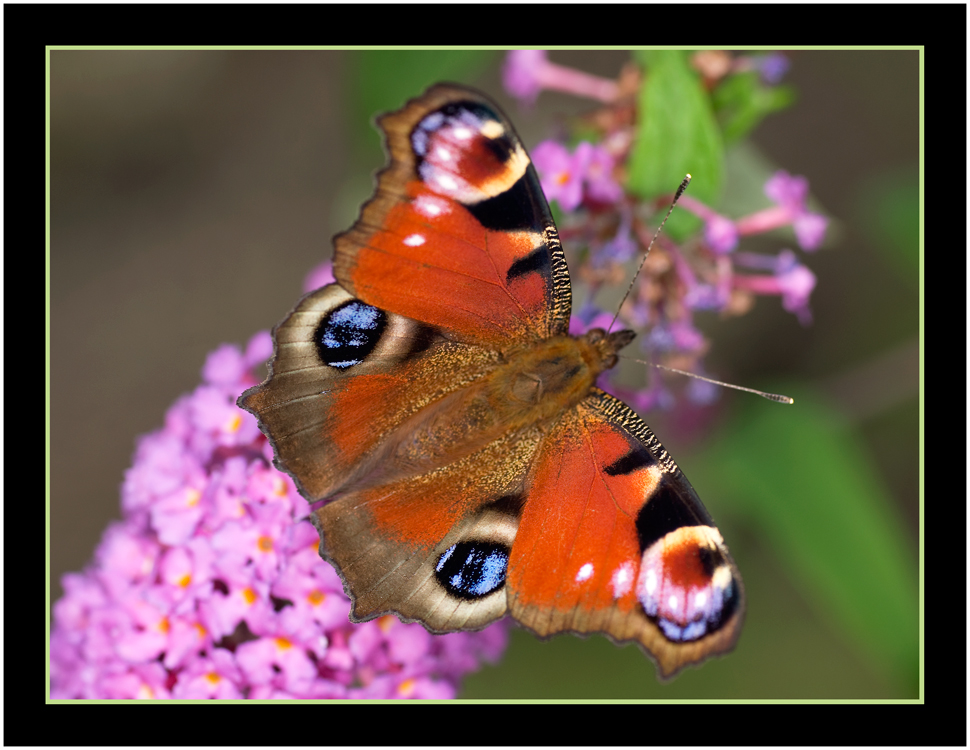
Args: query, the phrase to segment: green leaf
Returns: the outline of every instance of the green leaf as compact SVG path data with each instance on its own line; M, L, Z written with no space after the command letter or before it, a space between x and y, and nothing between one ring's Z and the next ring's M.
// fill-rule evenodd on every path
M919 603L917 587L917 556L892 498L885 489L857 434L848 428L838 413L813 391L792 394L793 388L780 390L796 397L793 406L778 406L751 401L730 427L730 434L709 450L692 472L701 486L718 487L728 496L720 507L738 509L759 527L819 615L847 635L877 671L909 695L916 695L918 680Z
M717 203L723 180L723 142L714 117L710 100L697 73L690 68L686 53L679 51L652 50L635 53L645 68L645 76L639 99L639 122L630 160L627 188L643 199L650 199L665 194L672 194L687 173L692 174L691 195L710 206ZM673 213L667 227L672 237L682 238L696 230L700 221L692 215L682 211Z

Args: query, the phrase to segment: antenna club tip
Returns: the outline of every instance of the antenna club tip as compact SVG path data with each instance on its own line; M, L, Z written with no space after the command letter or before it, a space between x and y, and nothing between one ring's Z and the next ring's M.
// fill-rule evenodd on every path
M680 184L676 191L673 201L674 205L677 202L688 186L692 178L690 174L687 174L683 181ZM673 203L671 207L673 207Z

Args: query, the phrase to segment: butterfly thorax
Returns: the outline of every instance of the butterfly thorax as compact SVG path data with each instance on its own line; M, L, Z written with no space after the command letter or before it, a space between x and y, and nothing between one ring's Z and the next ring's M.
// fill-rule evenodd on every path
M496 400L502 399L506 416L527 425L541 422L557 416L586 398L599 375L616 364L618 351L629 343L635 335L631 330L607 334L601 329L594 329L581 336L557 336L510 354L504 366L491 376Z
M635 335L631 330L607 334L599 328L578 337L565 335L552 337L526 347L506 352L500 365L478 380L437 400L415 414L395 431L400 437L388 442L396 448L378 462L380 477L436 468L477 452L501 437L538 427L542 429L587 397L600 374L616 364L618 350L629 343Z

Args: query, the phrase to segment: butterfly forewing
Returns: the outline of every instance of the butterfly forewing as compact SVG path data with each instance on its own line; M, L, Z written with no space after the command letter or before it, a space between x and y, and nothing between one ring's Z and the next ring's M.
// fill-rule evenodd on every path
M512 126L493 102L469 89L441 85L379 121L386 134L391 164L379 175L376 196L365 205L356 226L336 239L335 276L347 290L371 305L450 330L458 338L502 351L512 343L541 339L567 332L570 309L569 275L556 229L531 162Z
M254 413L272 443L278 465L293 476L302 492L311 502L327 498L356 485L385 481L395 471L411 471L393 463L404 424L422 409L495 368L497 353L445 339L436 329L362 303L335 283L305 296L290 315L274 331L275 351L267 381L243 394L239 404Z

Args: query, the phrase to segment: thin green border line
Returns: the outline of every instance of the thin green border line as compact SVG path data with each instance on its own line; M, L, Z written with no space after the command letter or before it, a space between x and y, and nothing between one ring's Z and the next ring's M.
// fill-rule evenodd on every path
M924 373L924 307L925 303L924 264L925 219L924 208L924 176L925 172L924 155L924 90L925 84L924 58L925 52L922 46L919 50L919 412L919 480L919 568L918 572L919 590L919 694L921 702L924 698L925 660L925 641L924 606L925 587L924 558L925 547L924 530L924 491L925 469L924 422L925 418L924 391L925 378Z
M528 699L376 700L338 699L345 703L380 704L435 703L508 704L776 704L865 705L869 704L918 705L925 702L925 574L924 497L925 464L924 422L925 418L924 384L925 280L924 126L925 48L919 45L840 46L797 45L780 48L784 50L866 51L914 50L919 52L919 378L919 659L919 697L915 699L619 699ZM333 46L252 46L244 45L204 46L50 45L45 48L45 168L45 272L45 366L46 423L45 450L46 470L45 485L46 504L45 515L45 592L47 601L46 648L47 704L75 704L78 699L50 699L51 588L50 547L51 448L50 443L51 411L51 264L50 253L51 233L51 163L50 140L51 102L51 52L61 50L90 51L225 51L266 50L295 51L340 50L352 51L373 50L503 50L528 48L491 45L483 46L381 46L359 45ZM655 45L640 47L618 46L564 46L543 46L546 50L585 50L684 49L680 46ZM117 704L122 703L209 703L213 701L172 699L153 701L129 699L84 699L85 703ZM333 703L333 700L264 700L231 699L218 702L251 705L255 703ZM690 49L778 50L778 46L731 46L703 45Z

